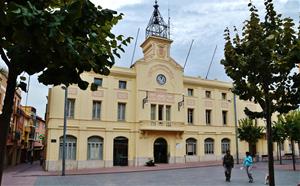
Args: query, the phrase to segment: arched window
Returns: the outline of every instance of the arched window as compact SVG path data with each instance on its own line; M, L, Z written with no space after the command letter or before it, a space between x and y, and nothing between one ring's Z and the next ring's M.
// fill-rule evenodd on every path
M102 160L103 158L103 138L97 136L93 136L88 138L87 155L87 159L90 160Z
M211 138L207 138L206 140L205 138L204 144L204 148L205 154L214 154L214 140Z
M228 138L224 138L223 140L222 138L221 144L221 148L222 154L225 154L227 150L230 150L230 140Z
M198 154L196 152L197 140L193 138L188 138L186 141L186 155L194 155Z
M77 141L76 137L69 135L66 136L65 151L65 159L68 160L76 160L76 150L77 144L76 146ZM60 141L59 154L59 159L62 159L63 155L63 137L64 136L60 137Z

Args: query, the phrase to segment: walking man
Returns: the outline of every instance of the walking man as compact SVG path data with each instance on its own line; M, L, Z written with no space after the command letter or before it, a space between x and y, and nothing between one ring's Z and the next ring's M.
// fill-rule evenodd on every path
M249 183L253 183L252 170L253 164L253 160L249 152L246 152L246 157L244 158L243 165L245 167L247 174L247 175L249 179Z
M230 182L231 175L231 171L234 166L234 160L232 155L231 155L229 150L227 150L225 156L223 158L223 165L225 172L226 182Z

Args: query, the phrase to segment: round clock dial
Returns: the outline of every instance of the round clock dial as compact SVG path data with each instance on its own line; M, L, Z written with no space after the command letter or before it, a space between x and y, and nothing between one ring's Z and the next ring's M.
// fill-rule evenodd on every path
M157 82L161 85L165 84L166 82L166 77L162 74L158 74L156 78Z

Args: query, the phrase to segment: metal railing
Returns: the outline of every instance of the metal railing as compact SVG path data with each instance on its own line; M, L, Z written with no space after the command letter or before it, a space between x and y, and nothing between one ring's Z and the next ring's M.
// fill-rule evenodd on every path
M184 128L184 122L177 122L169 121L153 120L145 120L140 122L142 123L140 124L141 128L145 128L143 127L150 128L158 129L162 128L161 129L165 128L174 129L179 129Z

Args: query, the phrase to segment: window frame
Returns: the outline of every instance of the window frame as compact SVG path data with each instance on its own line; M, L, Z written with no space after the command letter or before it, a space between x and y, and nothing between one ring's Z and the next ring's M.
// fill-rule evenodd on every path
M190 156L197 155L197 140L194 138L189 138L187 139L186 140L186 155L192 155ZM188 150L191 148L191 151Z
M222 100L226 100L227 98L227 93L222 92L221 95Z
M165 117L166 121L171 121L171 105L166 105L165 108Z
M127 89L127 81L121 80L119 80L119 89Z
M156 110L157 106L156 104L151 104L150 109L150 120L156 120L156 112L157 108Z
M187 89L188 95L189 96L194 96L194 89L190 88Z
M66 116L68 119L74 119L75 111L75 103L76 99L72 98L68 98L67 101Z
M126 103L122 102L118 102L118 119L117 117L118 121L125 121L126 119ZM123 106L125 107L122 107Z
M226 126L228 123L228 116L227 118L228 114L228 111L226 110L222 110L222 120L223 126Z
M96 78L95 76L94 80L94 84L98 86L98 87L102 87L103 82L103 78ZM99 81L99 83L96 82Z
M214 139L210 138L206 138L204 141L204 153L205 155L209 155L214 154Z
M221 153L224 154L225 154L227 150L230 150L230 139L226 138L223 138L221 141Z
M98 100L93 100L92 117L93 120L101 120L101 113L102 105L102 101ZM96 105L97 108L95 108L95 103ZM97 105L97 104L99 104L98 108Z
M207 98L211 98L211 93L212 95L211 91L207 90L205 92L205 97Z
M73 136L69 135L66 136L66 140L65 147L66 145L65 159L68 160L76 160L77 150L77 138ZM59 158L61 161L63 154L62 155L63 144L63 136L61 136L59 140L60 140L59 147Z
M98 136L92 136L87 139L87 160L103 160L103 138ZM98 147L98 151L97 149Z
M206 125L211 125L212 123L212 110L210 109L206 109L205 111Z
M192 108L188 108L187 111L187 123L189 124L193 124L194 122L194 109Z

